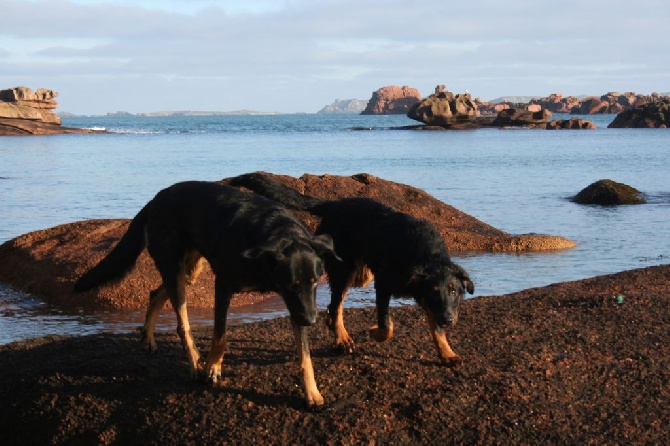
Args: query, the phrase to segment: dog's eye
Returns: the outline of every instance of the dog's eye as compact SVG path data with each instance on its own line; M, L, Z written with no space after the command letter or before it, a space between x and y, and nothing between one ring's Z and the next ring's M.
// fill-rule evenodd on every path
M299 287L301 284L300 280L296 280L293 282L293 286L295 287Z

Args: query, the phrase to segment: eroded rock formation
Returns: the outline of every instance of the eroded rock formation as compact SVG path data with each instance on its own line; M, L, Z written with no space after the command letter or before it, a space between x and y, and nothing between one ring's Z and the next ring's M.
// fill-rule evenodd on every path
M435 93L416 103L409 109L407 116L412 119L422 122L430 126L437 126L448 128L458 124L469 123L473 122L476 118L478 113L476 104L468 93L455 95L451 92L446 90L445 85L440 85L435 88Z
M0 135L54 134L61 133L92 133L96 131L85 129L78 129L63 127L60 119L53 111L58 105L55 99L59 94L55 91L41 88L34 91L26 87L16 87L10 89L0 90Z

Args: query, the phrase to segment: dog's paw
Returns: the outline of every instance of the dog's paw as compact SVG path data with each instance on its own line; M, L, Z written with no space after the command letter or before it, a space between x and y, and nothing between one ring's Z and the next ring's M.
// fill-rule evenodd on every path
M460 356L456 355L456 356L445 358L441 358L442 363L447 367L452 368L459 366L463 363L463 359Z
M381 329L377 326L371 327L369 331L370 337L374 340L378 342L384 342L390 339L393 335L393 324L391 321L387 330Z
M143 327L137 327L140 334L140 342L141 348L145 351L150 354L154 354L157 350L157 346L153 337L149 338L147 335L147 330Z
M336 336L336 350L342 353L353 353L354 349L354 342L353 340L346 331Z
M326 408L324 404L324 399L320 393L316 393L316 394L308 396L306 400L307 407L312 411L318 412Z
M221 366L212 365L214 366L210 366L206 373L206 379L214 388L221 384L222 379L222 375Z
M349 342L336 342L335 349L338 352L342 354L352 354L354 351L354 345L353 341L349 339Z

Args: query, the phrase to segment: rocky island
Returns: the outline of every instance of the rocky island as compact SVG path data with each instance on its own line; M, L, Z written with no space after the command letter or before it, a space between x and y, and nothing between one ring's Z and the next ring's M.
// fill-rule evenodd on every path
M19 135L38 135L72 133L101 133L100 130L72 128L62 126L61 120L53 111L59 104L54 100L58 95L56 91L40 88L34 91L26 87L15 87L15 88L0 90L0 136Z

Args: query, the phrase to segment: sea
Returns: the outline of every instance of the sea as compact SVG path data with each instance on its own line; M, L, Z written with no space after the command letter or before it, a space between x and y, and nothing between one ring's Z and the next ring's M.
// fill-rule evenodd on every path
M503 294L637 268L670 263L670 132L666 129L607 129L615 115L580 116L597 124L595 130L484 129L452 131L410 131L397 128L418 123L404 116L365 116L353 114L292 114L288 115L126 116L63 117L65 127L107 129L105 134L0 137L0 243L29 232L86 219L105 218L132 218L159 190L182 180L217 180L257 170L300 177L303 173L346 175L368 173L384 179L412 185L494 227L513 234L533 233L559 235L576 241L578 247L564 251L537 253L453 253L451 257L468 271L476 286L473 298ZM38 336L132 331L144 321L142 311L91 312L61 309L46 304L40 299L0 283L0 345ZM577 205L569 199L582 189L601 178L629 184L642 192L649 203L642 205L609 207ZM236 309L228 316L231 323L245 323L287 314L280 298L265 303ZM347 298L346 307L374 305L374 288L354 289ZM193 325L211 325L211 310L189 310ZM174 330L175 318L167 309L159 321L159 329ZM325 309L329 293L327 284L318 289L318 306ZM410 300L398 299L394 305L412 305ZM559 120L572 116L554 115Z

